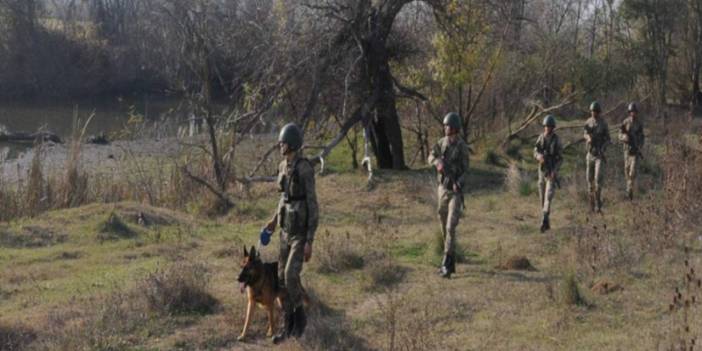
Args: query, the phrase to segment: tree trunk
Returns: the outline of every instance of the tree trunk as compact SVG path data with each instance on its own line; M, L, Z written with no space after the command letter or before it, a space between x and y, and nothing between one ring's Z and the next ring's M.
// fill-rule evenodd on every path
M702 93L700 90L700 67L699 63L695 63L692 74L691 100L690 99L691 111L694 113L698 113L702 104Z
M376 132L383 135L386 141L385 149L389 152L389 160L386 159L384 163L379 163L379 168L406 169L404 154L403 142L400 123L396 108L394 92L390 91L385 94L378 103L376 107L378 114L378 120L383 122L375 125Z
M387 40L396 16L407 1L398 1L395 5L385 8L372 10L368 24L368 31L364 45L365 77L364 82L369 93L378 87L382 93L374 106L375 118L372 123L373 131L372 146L377 158L378 167L384 169L406 169L401 128L398 114L396 108L395 84L390 70L389 57L387 50Z

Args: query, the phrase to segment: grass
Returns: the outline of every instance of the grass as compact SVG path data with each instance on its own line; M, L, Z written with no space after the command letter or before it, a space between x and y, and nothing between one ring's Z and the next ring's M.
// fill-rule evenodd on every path
M581 290L576 279L575 275L571 273L566 276L561 283L560 290L560 298L562 303L569 306L573 305L582 306L588 305L586 301L582 294Z
M615 198L609 201L605 216L587 217L583 201L562 189L556 193L551 220L553 229L544 235L537 232L540 214L537 197L502 191L510 176L501 168L473 161L464 213L457 230L457 241L463 258L451 280L443 280L435 274L440 249L432 177L428 171L379 172L378 184L371 192L364 187L365 176L348 171L346 157L339 158L336 171L316 179L322 217L311 261L303 267L302 283L313 296L309 334L300 341L283 346L284 350L359 349L420 349L424 348L513 350L651 349L669 328L666 311L678 267L682 265L681 247L663 247L656 256L637 252L639 238L626 231L632 206ZM241 199L239 207L223 218L196 218L185 212L160 209L126 201L115 205L92 204L70 209L53 211L2 225L0 237L0 326L31 326L34 347L65 345L71 349L267 349L264 314L257 310L251 328L252 342L243 346L235 341L242 325L246 299L235 284L242 246L256 244L259 229L272 212L277 195L273 184L256 184ZM578 246L580 228L593 225L606 223L612 239L601 240L598 259L588 258L585 244ZM624 289L604 295L586 295L583 286L601 276L615 276ZM55 236L66 235L41 246L15 241L28 233L24 228L50 228ZM512 257L526 257L539 270L501 270L494 267ZM126 240L95 240L99 232L119 233L126 228L139 234ZM264 260L277 260L278 235L274 235L272 243L261 250ZM96 326L80 333L69 326L80 321ZM138 225L134 214L143 212L154 225ZM587 262L597 262L598 271L594 273ZM206 262L206 269L199 267L191 262ZM522 168L528 175L531 163ZM694 253L702 249L695 241ZM698 322L690 327L702 330Z

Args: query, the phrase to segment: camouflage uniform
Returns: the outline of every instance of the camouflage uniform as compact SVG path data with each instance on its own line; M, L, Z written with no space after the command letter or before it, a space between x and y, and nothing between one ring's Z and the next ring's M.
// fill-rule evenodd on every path
M629 116L623 122L620 128L619 139L623 144L625 167L626 187L628 195L631 199L633 195L634 182L636 177L637 165L638 161L641 157L641 151L644 145L645 139L643 125L638 117L636 119Z
M538 137L534 150L534 157L538 159L541 155L544 159L544 163L540 165L538 172L538 181L539 193L542 209L544 214L549 214L552 200L554 196L555 188L554 180L547 176L554 172L558 172L562 163L562 153L563 147L559 137L552 131L550 135L542 134Z
M440 139L433 149L428 159L429 163L436 166L442 161L444 166L444 173L438 173L438 179L439 185L437 190L438 200L438 213L441 224L441 228L444 239L444 253L449 256L454 257L456 234L456 228L462 213L463 201L463 191L465 183L465 178L469 165L469 152L467 144L457 136L455 142L450 144L448 136ZM453 187L455 181L460 189L459 192L454 192Z
M279 264L279 274L281 285L287 289L287 295L284 308L290 312L302 305L302 288L300 278L303 264L305 244L313 242L318 223L318 205L316 196L314 170L312 164L306 159L298 155L289 163L286 158L280 163L277 182L281 196L274 219L281 228Z
M591 141L587 143L588 151L586 158L587 168L587 180L589 188L590 198L590 205L592 211L596 206L599 211L602 205L601 194L604 178L604 167L606 160L605 153L607 145L611 142L608 126L602 117L595 118L591 116L586 122L584 128L585 129L584 136L590 135Z

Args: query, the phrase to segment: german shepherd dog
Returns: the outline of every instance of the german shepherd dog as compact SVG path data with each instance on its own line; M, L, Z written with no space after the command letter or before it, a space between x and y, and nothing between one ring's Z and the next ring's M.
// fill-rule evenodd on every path
M238 277L241 293L247 292L247 298L248 302L243 330L238 338L239 341L244 340L253 315L254 305L257 304L267 310L269 324L267 336L271 337L276 329L276 309L281 307L285 293L280 287L278 275L278 262L268 263L263 263L253 245L248 253L244 246L244 257L241 264L242 269Z

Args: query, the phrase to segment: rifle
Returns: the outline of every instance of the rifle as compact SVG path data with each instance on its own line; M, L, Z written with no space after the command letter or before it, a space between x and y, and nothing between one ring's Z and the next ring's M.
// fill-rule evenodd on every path
M461 201L461 208L465 207L464 206L464 195L463 190L460 184L454 178L447 174L443 174L447 177L448 177L449 181L458 188L458 195ZM443 163L443 158L442 161Z
M633 146L631 142L632 140L632 136L629 131L628 128L626 128L625 124L622 124L619 131L627 136L627 140L625 143L629 146L630 150L630 152L633 151L633 153L637 156L642 159L644 158L642 153L638 146Z
M441 161L444 166L442 175L448 179L452 185L455 185L458 189L458 195L461 201L461 205L463 208L464 204L464 197L463 190L460 184L451 176L446 168L447 163L445 162L446 158L446 152L449 148L446 148L443 153L441 159Z
M549 156L551 157L544 157L545 162L544 163L544 167L546 168L545 177L550 177L554 176L552 180L557 189L561 188L560 178L555 171L556 157L555 157Z
M550 152L547 154L543 151L547 151L543 147L542 153L544 160L544 177L550 177L554 176L552 180L557 189L561 189L560 179L555 173L557 162L558 164L558 159L555 155L551 155Z
M594 156L601 158L602 160L606 162L606 156L604 150L605 145L603 140L601 140L603 137L599 135L594 137L594 129L586 124L585 129L586 133L590 136L590 141L587 146L589 147L588 152ZM596 148L595 145L599 145L599 148Z

